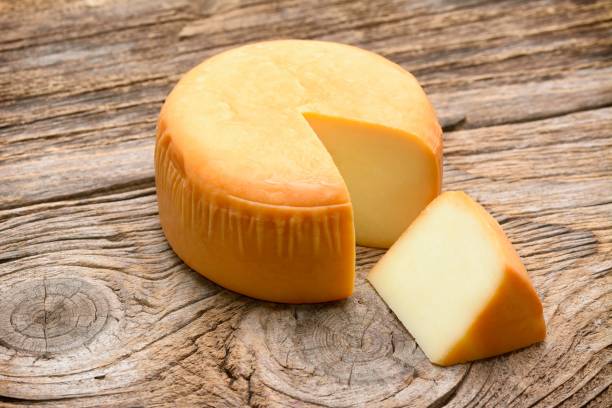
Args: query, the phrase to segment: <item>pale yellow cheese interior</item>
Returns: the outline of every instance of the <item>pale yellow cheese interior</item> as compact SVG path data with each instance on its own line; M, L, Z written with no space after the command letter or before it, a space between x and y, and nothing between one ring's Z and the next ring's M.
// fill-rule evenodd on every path
M432 107L415 78L397 65L373 53L345 45L315 41L285 40L247 45L218 54L188 72L169 95L160 115L156 153L156 173L161 222L171 246L191 267L229 289L263 299L287 302L313 302L342 298L351 294L353 284L355 231L359 244L388 248L424 206L439 193L441 182L441 131Z
M369 274L368 279L411 334L431 361L443 365L453 364L502 353L542 340L545 333L541 304L518 257L497 223L482 208L463 193L449 192L443 194L433 201Z
M435 181L439 176L439 168L427 146L419 139L390 128L314 114L304 115L331 155L348 188L353 208L357 243L366 246L387 248L391 246L420 212L439 192L439 184Z

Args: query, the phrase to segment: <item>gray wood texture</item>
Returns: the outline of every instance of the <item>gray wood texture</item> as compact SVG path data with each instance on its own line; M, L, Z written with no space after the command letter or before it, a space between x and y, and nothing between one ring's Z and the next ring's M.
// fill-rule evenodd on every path
M610 407L612 403L612 4L608 1L328 1L130 1L0 0L0 406L89 406L426 407ZM167 245L159 225L152 166L155 123L162 101L182 73L211 55L242 43L275 38L310 38L345 42L380 53L414 73L431 96L445 129L444 190L463 189L480 201L501 223L523 259L544 305L549 334L545 342L504 356L447 368L432 365L363 277L384 251L359 248L356 294L345 301L311 306L290 306L260 302L226 291L187 268Z

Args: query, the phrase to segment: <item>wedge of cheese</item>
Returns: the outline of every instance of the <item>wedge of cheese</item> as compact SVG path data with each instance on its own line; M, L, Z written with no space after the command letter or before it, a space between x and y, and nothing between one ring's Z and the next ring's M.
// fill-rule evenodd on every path
M410 332L429 359L438 365L450 365L505 353L543 340L546 332L541 303L519 257L497 222L478 204L462 192L446 192L434 200L420 215L370 272L367 278L403 324Z
M413 76L381 56L353 47L327 42L290 40L253 44L227 51L208 59L185 75L167 98L160 114L155 156L156 180L161 225L173 249L189 266L220 285L240 293L265 300L296 303L329 301L349 296L353 291L355 243L378 247L389 247L425 206L439 194L441 182L441 131L429 100Z

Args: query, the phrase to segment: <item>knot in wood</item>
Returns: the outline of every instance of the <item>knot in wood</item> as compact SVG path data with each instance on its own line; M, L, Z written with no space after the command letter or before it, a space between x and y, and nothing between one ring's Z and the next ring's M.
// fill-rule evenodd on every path
M98 285L76 278L67 279L55 278L22 282L12 286L0 301L0 342L5 345L18 351L36 354L58 353L84 345L91 341L103 330L109 317L109 302L104 294L108 291L103 291Z
M340 313L328 313L319 325L312 326L309 335L310 339L320 352L320 359L327 365L333 366L339 362L353 364L351 363L364 364L382 359L392 353L392 334L380 321L362 319L356 322L350 320Z
M390 314L369 293L365 296L358 294L349 300L330 304L309 306L295 306L292 311L280 309L261 317L261 328L265 330L265 345L260 345L255 341L248 342L262 361L270 362L260 366L261 374L277 384L286 384L282 391L297 396L314 388L324 393L326 402L333 406L346 398L352 398L357 389L364 399L383 397L398 387L406 387L413 378L414 370L413 363L419 364L423 357L412 354L416 347L413 340ZM335 379L327 382L324 389L320 387L320 378Z
M298 321L296 333L302 346L302 356L305 361L316 366L317 370L322 370L328 375L336 376L341 382L345 381L350 385L356 385L365 382L369 384L379 381L384 381L391 376L403 378L411 377L412 368L394 356L395 348L393 333L395 328L374 315L347 315L347 311L337 308L321 309L317 320Z

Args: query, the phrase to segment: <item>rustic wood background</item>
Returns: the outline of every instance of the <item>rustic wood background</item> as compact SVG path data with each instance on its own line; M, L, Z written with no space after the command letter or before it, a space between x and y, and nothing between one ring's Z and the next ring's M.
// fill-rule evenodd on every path
M86 1L0 0L0 405L107 406L299 406L556 407L577 406L610 407L612 403L612 5L611 1L333 1L325 2L289 1ZM363 277L383 252L359 247L356 295L342 302L309 306L288 306L260 302L226 291L188 269L168 247L158 223L153 167L154 126L162 101L182 73L208 56L245 42L286 37L326 39L357 45L387 56L415 74L431 96L445 129L445 189L464 189L494 213L518 249L542 299L549 333L544 343L500 357L449 368L433 367Z

